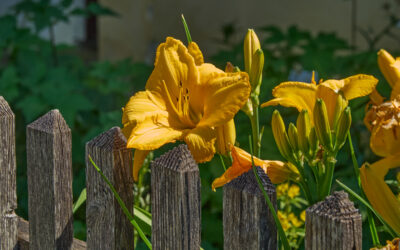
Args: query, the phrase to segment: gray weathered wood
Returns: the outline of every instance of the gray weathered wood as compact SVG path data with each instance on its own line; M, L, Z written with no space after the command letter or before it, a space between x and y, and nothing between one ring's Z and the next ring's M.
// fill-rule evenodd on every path
M17 207L16 182L16 167L15 144L15 118L13 113L5 99L0 95L0 249L13 249L17 242L17 225L18 221L14 211Z
M354 204L348 199L348 195L343 191L335 192L331 195L325 198L326 199L306 209L306 221L305 225L306 229L305 248L311 250L323 249L330 250L342 250L353 249L355 250L362 249L362 222L360 213L354 206Z
M87 233L87 243L88 249L98 250L105 249L134 249L134 245L133 228L114 196L109 187L92 165L88 158L89 154L104 174L112 183L118 192L128 209L133 215L133 190L132 167L132 155L131 150L126 148L126 140L118 127L114 127L109 130L101 134L86 144L86 175L87 197L86 213Z
M29 248L29 222L19 217L18 220L18 250L28 250ZM72 248L72 250L86 250L86 243L83 241L77 239L73 239Z
M253 249L277 249L277 231L275 223L271 213L265 201L265 199L258 185L252 169L223 186L223 221L224 243L224 249L230 250ZM263 184L264 189L276 209L277 201L275 188L268 177L262 169L257 166L257 172Z
M30 250L38 250L71 249L73 236L72 197L72 170L71 147L71 131L62 116L58 110L52 110L32 123L27 126L27 164L28 186L29 221L30 223Z
M153 249L160 250L168 249L175 250L191 249L196 250L200 249L201 229L201 212L200 189L200 180L198 167L186 145L180 145L173 149L152 162L151 177L151 189L152 233L152 243Z

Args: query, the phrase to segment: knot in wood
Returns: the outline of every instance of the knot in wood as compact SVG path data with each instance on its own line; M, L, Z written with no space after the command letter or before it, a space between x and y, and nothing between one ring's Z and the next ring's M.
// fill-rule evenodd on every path
M198 171L198 166L188 148L186 144L181 144L161 156L153 161L151 165L157 167L163 167L175 171L183 172Z
M250 170L238 177L233 180L224 186L236 189L257 195L262 195L262 192L259 187L256 178L254 174L253 169L250 169ZM275 187L272 183L270 179L263 169L257 166L256 169L257 173L260 178L262 185L269 196L274 193L275 193Z

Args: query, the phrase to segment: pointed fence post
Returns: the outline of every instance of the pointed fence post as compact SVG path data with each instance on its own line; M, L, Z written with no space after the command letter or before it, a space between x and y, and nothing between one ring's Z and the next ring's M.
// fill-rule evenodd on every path
M322 248L328 250L339 250L352 249L357 250L362 249L362 222L360 213L354 206L354 204L348 199L348 195L343 191L335 192L331 195L325 198L325 200L315 204L306 210L306 228L305 247L306 249L315 250Z
M252 169L223 186L223 220L224 242L224 249L230 250L249 249L277 249L277 231L275 223L271 213L265 201L265 199L258 185ZM266 174L260 167L257 167L257 172L262 182L264 189L275 208L277 210L276 192L275 188Z
M0 95L0 249L14 249L17 243L17 233L18 219L14 212L17 207L16 182L16 167L15 144L15 120L14 115L8 104L4 98Z
M69 128L61 114L58 110L52 110L27 126L27 159L28 191L30 242L30 250L38 250L71 249L73 237L73 223L72 206L73 202L72 193L72 169L71 146L71 132Z
M179 145L152 162L151 171L151 186L152 236L152 245L155 250L166 249L183 250L190 249L197 250L200 248L201 236L201 217L200 180L198 167L186 145Z
M87 192L86 211L87 233L87 245L88 249L98 250L105 249L123 250L134 249L134 240L133 227L121 208L110 189L87 157L90 155L96 164L110 181L118 192L131 214L133 215L133 190L132 167L132 155L131 150L126 148L126 140L119 127L114 127L109 130L99 135L86 144L86 182Z

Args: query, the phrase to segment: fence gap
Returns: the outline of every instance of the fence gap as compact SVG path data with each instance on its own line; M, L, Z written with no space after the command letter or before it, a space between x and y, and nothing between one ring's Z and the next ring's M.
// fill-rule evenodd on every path
M14 211L17 207L16 180L16 166L15 143L15 119L14 114L5 99L0 95L0 249L13 249L17 243L18 219Z
M73 227L72 206L73 202L72 193L72 170L71 147L71 131L61 114L58 110L52 110L27 126L27 163L28 185L29 224L30 234L30 250L63 249L70 249L72 244L73 234Z
M339 250L352 249L357 250L362 249L362 224L361 215L352 202L348 199L348 195L343 191L335 192L331 195L325 198L326 199L306 209L306 227L305 248L312 250L321 249L321 245L325 250Z
M201 241L201 217L200 180L198 167L186 145L181 144L152 162L151 175L151 186L152 236L152 243L153 249L173 249L177 250L188 249L192 249L199 250Z
M118 127L114 127L109 130L101 134L86 144L86 172L87 200L86 211L87 233L87 245L88 249L98 250L105 249L134 249L133 227L123 212L109 187L92 165L88 158L88 154L111 182L118 192L128 209L133 215L133 190L132 167L132 154L131 150L126 148L126 140Z
M224 249L277 249L277 231L275 223L271 213L268 208L261 190L260 190L252 169L223 186L223 221L224 243ZM276 209L277 205L275 188L266 174L260 167L257 167L257 172L263 184L264 189Z

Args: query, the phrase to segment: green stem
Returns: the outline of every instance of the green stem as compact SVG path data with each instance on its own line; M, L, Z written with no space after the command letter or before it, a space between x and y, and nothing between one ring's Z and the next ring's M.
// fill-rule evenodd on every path
M255 106L254 101L252 101L253 111L253 116L251 117L250 118L252 130L253 146L252 144L255 154L256 152L255 156L259 158L260 158L261 150L260 134L259 129L259 118L258 105L256 105Z
M221 163L223 167L224 171L226 171L226 168L224 160L222 155L220 154L218 154L220 158Z
M252 169L257 181L259 187L262 192L266 202L271 212L276 224L278 230L278 234L282 242L284 250L290 250L290 246L285 233L281 224L278 217L274 207L267 194L263 186L256 170L256 166L254 164L254 160L252 142L251 138L249 135L250 147L250 151L252 162Z
M332 184L333 180L333 175L335 163L330 161L329 160L330 157L328 155L328 160L325 160L324 163L325 167L325 171L324 175L322 175L322 184L321 192L319 194L319 200L323 200L324 198L330 194Z
M350 131L349 131L347 136L348 138L350 149L351 156L354 170L357 180L358 184L361 194L362 198L366 198L364 193L362 189L360 176L359 167L355 154L353 145L351 137ZM371 212L369 209L366 209L367 213L367 215L370 231L374 247L380 245L379 237L377 231L375 224L375 222Z

